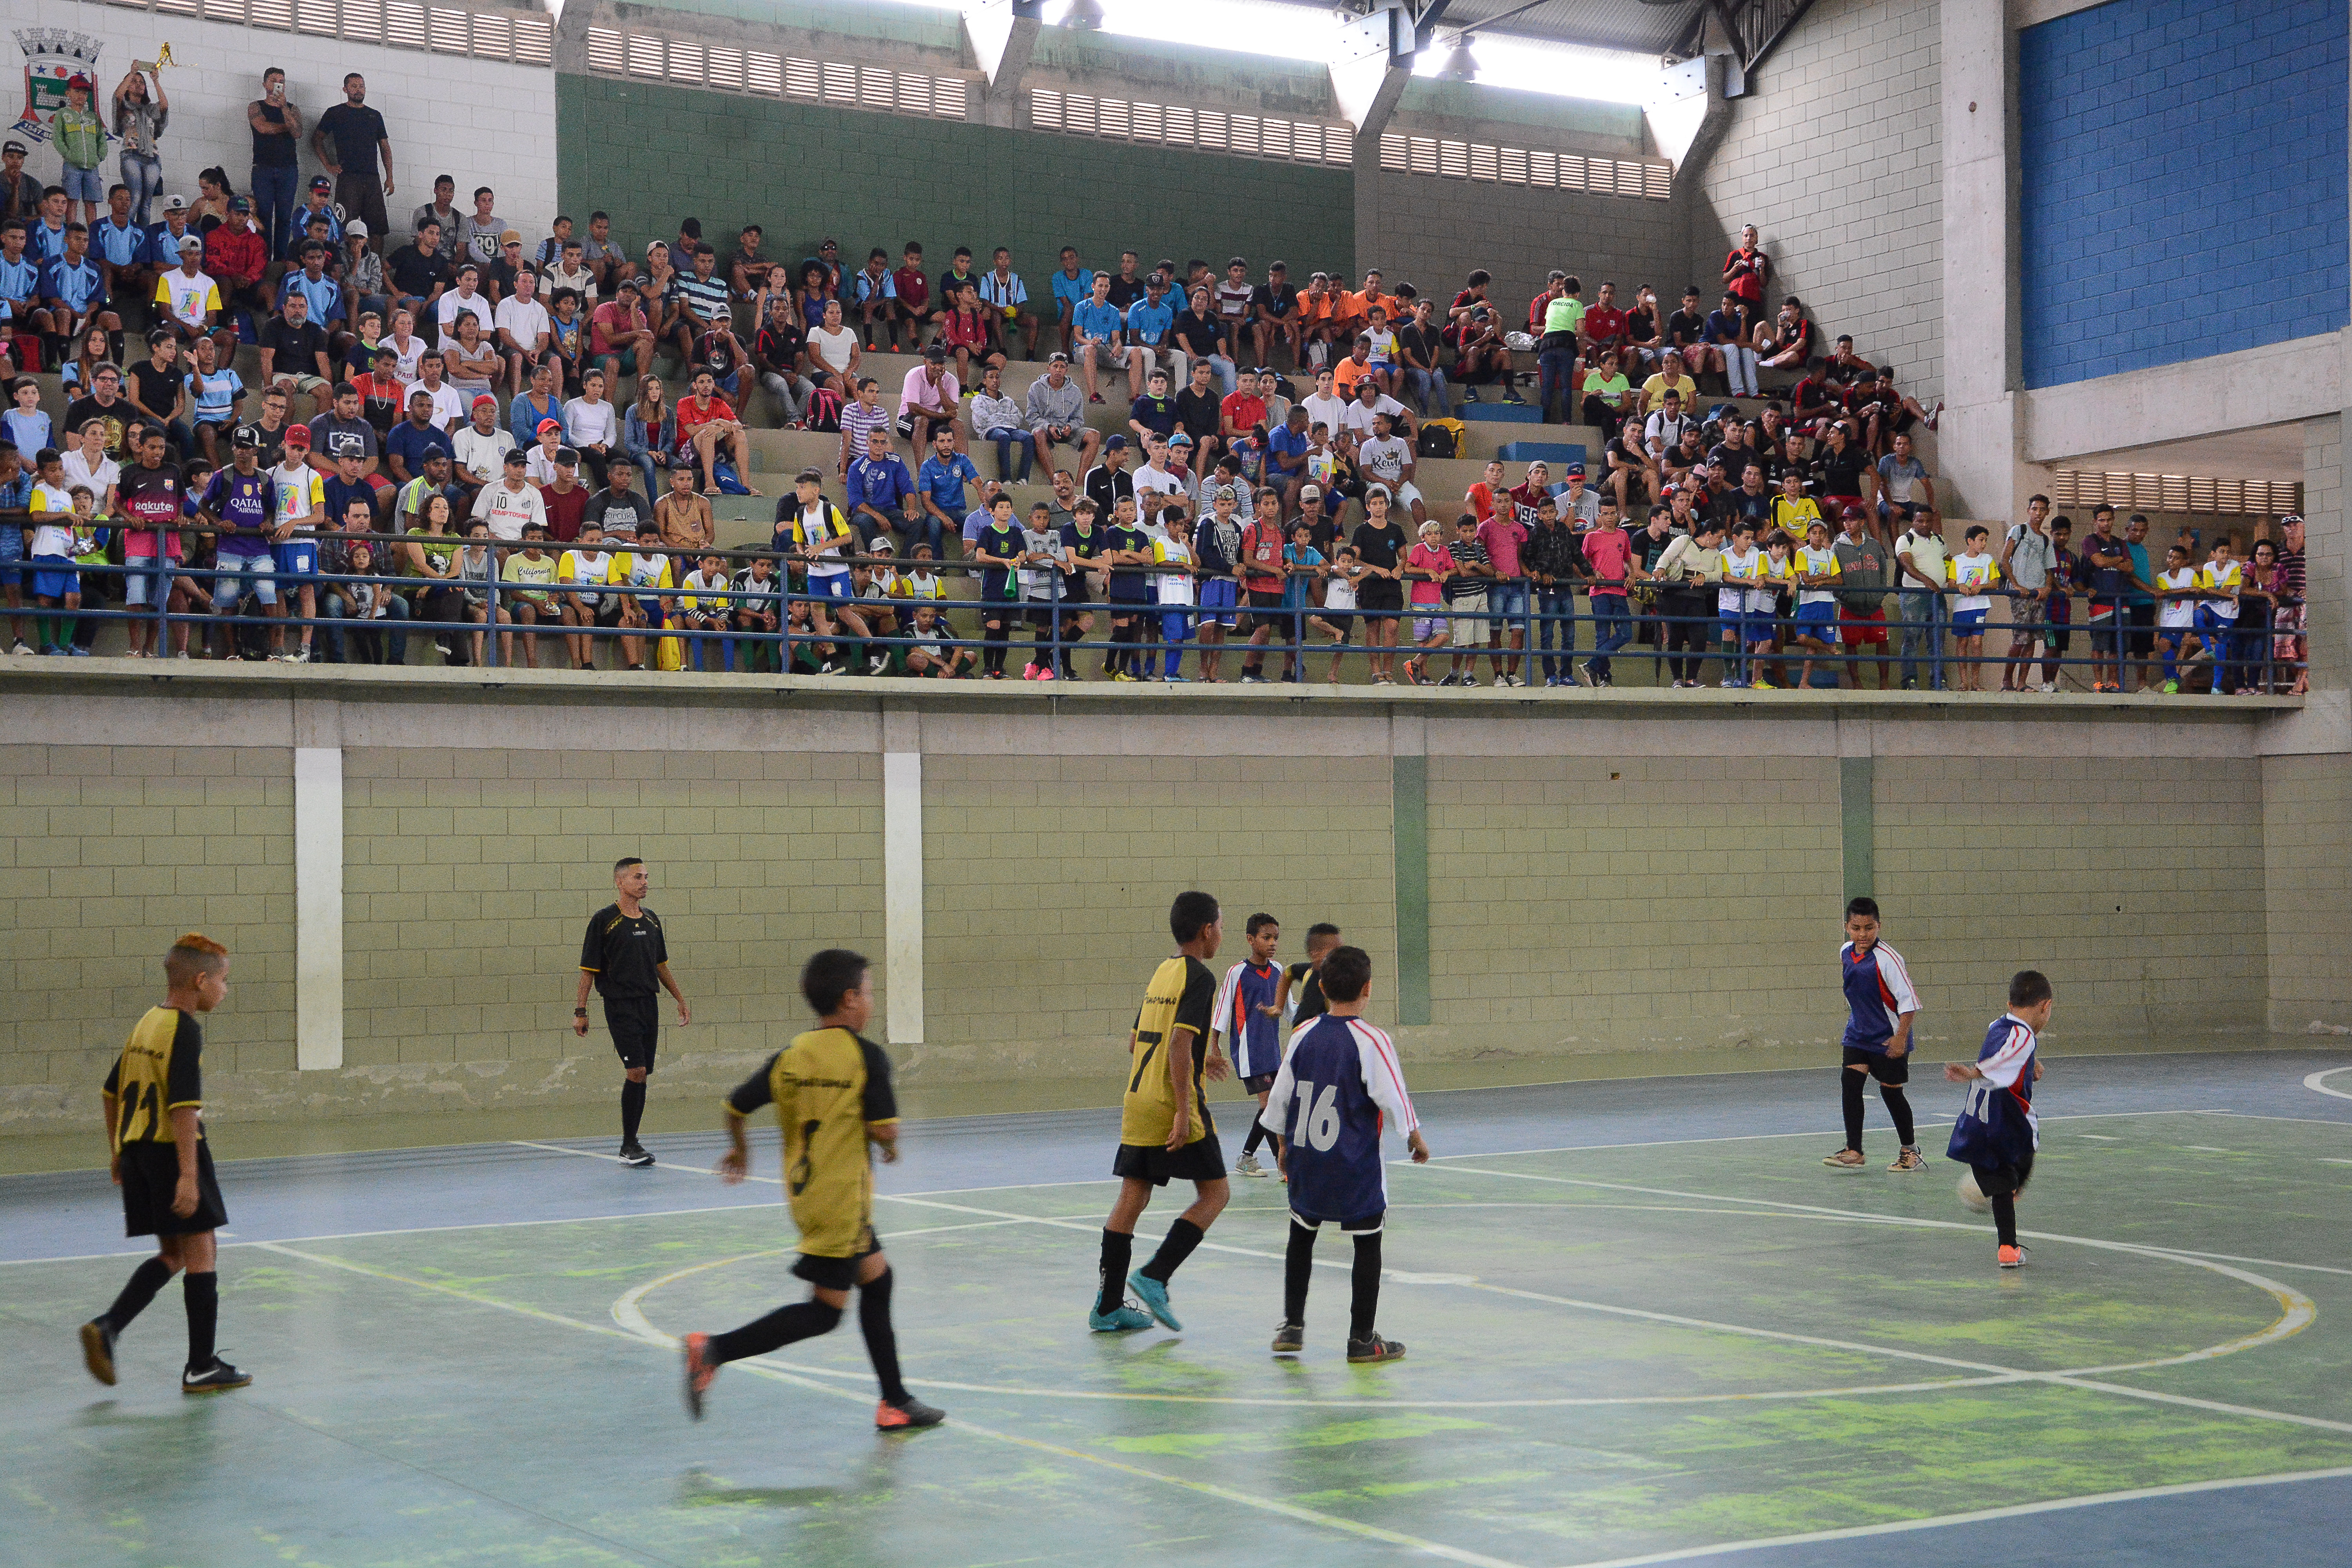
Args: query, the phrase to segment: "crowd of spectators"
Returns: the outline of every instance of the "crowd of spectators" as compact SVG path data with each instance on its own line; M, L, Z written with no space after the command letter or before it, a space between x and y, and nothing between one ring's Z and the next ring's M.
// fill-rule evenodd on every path
M1073 247L1034 296L1005 249L956 248L934 274L919 242L849 260L833 238L796 262L771 255L755 223L722 256L695 219L638 246L599 211L528 237L499 216L498 192L442 175L394 232L394 148L359 75L307 135L326 172L297 190L304 118L272 69L246 113L255 149L248 190L207 168L197 202L159 193L162 85L134 71L113 94L124 179L106 187L82 132L91 85L78 78L58 127L60 182L33 181L20 142L0 148L0 339L16 371L56 369L71 403L54 430L29 374L16 382L1 470L0 578L10 609L75 574L13 564L57 555L38 520L87 501L94 551L127 571L75 583L75 599L371 626L219 626L199 639L129 623L131 654L405 658L407 624L425 620L448 660L480 659L496 620L501 657L618 664L753 660L829 672L899 669L1003 678L1013 632L1031 631L1030 679L1077 675L1069 643L1092 637L1103 675L1132 679L1224 679L1224 644L1246 638L1239 679L1305 680L1308 647L1368 655L1373 681L1498 684L1607 685L1631 646L1676 685L1754 685L1978 683L1995 662L2008 689L2053 689L2083 599L2095 689L2180 681L2249 691L2299 679L2300 528L2240 555L2187 536L2163 563L2100 519L2082 542L2043 505L2003 537L1946 542L1934 478L1914 444L1938 418L1787 295L1768 317L1772 265L1752 226L1725 257L1717 304L1693 283L1671 312L1655 289L1554 273L1520 315L1496 300L1484 269L1442 297L1371 269L1358 279L1238 258L1088 267ZM1423 466L1460 453L1459 402L1531 394L1549 420L1598 430L1593 464L1487 470L1457 499L1423 481ZM749 434L763 390L780 425L838 438L777 503L769 560L719 552L711 496L756 496ZM42 651L87 652L89 621L49 618ZM2007 662L1980 647L1993 601L2010 605ZM754 633L726 641L591 635L595 628ZM892 390L866 364L881 353L917 357ZM1015 395L1007 371L1044 351L1044 370ZM1025 512L1010 490L1034 479L1052 491ZM331 583L371 568L399 584Z

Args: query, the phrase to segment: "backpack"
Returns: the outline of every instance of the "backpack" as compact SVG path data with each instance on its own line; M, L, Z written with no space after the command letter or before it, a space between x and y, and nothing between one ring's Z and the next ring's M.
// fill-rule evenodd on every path
M821 388L813 392L807 401L803 413L805 426L811 430L831 433L839 433L844 400L838 393L829 388Z
M1416 442L1416 455L1421 458L1448 459L1459 458L1466 429L1462 422L1450 418L1424 420Z

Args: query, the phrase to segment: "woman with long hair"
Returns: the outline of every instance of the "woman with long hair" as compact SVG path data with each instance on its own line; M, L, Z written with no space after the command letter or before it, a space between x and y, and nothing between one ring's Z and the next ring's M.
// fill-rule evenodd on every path
M503 370L502 358L496 346L484 341L479 319L471 310L461 310L456 320L454 342L444 342L443 358L448 382L469 405L476 395L495 395L494 384Z
M159 70L153 71L152 91L149 75L133 67L118 86L113 96L116 133L121 141L121 173L132 198L132 219L143 227L151 222L150 205L162 188L160 137L169 120L169 103L162 86Z
M454 583L456 573L454 557L461 542L454 531L451 502L446 494L436 492L416 515L420 521L406 531L407 536L396 547L400 552L399 575L421 579L421 585L415 591L413 620L458 624L465 619L465 595ZM436 643L448 664L467 662L454 637L436 633Z
M234 193L226 172L218 165L201 170L197 177L200 194L190 208L188 218L192 229L201 235L208 235L226 221L229 203Z
M649 371L638 378L637 398L625 416L622 443L624 450L645 478L646 495L657 494L653 471L670 468L676 447L675 416L667 404L662 381Z

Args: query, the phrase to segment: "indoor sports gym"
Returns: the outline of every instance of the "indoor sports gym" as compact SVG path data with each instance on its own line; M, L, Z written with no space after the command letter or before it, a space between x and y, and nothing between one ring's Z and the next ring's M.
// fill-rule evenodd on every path
M2336 1564L2352 1490L2352 661L2341 338L2352 322L2352 10L2344 0L802 0L772 5L68 0L23 35L28 97L0 153L0 856L14 878L0 959L0 1351L20 1373L1 1451L15 1554L44 1565L1185 1563L1286 1551L1334 1564L1857 1568L1895 1554L2075 1568Z

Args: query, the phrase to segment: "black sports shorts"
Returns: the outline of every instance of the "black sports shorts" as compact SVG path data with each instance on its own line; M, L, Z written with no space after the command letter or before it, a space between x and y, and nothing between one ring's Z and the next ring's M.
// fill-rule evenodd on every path
M882 1250L879 1240L869 1226L865 1231L857 1252L846 1258L821 1257L803 1253L797 1258L791 1272L818 1289L847 1290L856 1287L858 1268L864 1258Z
M197 1146L197 1206L193 1214L184 1217L171 1211L178 1179L178 1154L175 1143L130 1142L121 1147L121 1190L127 1236L173 1237L199 1234L221 1228L228 1223L224 1202L217 1184L208 1144L200 1141Z
M1218 1135L1212 1126L1203 1136L1172 1153L1162 1145L1119 1145L1114 1161L1113 1174L1123 1179L1141 1179L1160 1187L1173 1180L1199 1183L1226 1180L1227 1173Z
M1843 1067L1850 1068L1860 1065L1867 1068L1869 1076L1884 1085L1899 1086L1908 1083L1910 1053L1896 1058L1881 1052L1874 1052L1849 1047L1844 1048Z
M643 1068L649 1072L654 1069L657 1046L658 1024L658 996L604 998L604 1014L614 1048L625 1068Z

